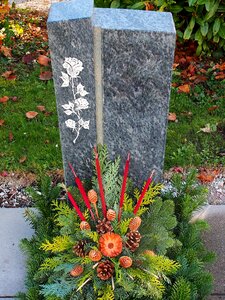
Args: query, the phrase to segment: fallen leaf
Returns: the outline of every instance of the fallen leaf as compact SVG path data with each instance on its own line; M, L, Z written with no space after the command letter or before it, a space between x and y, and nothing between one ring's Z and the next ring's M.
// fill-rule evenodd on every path
M208 80L208 78L206 76L202 75L196 75L196 79L194 81L195 85L196 84L202 83Z
M2 96L4 97L0 98L0 103L6 103L9 99L9 97L7 96Z
M169 113L168 116L168 120L171 121L175 122L177 119L176 113Z
M220 65L221 64L217 64L212 68L214 69L218 69L222 71L225 70L225 62L223 63Z
M37 57L37 62L41 65L46 66L50 65L49 64L50 59L46 56L44 55L39 55L38 59Z
M179 86L178 89L179 92L188 93L190 93L190 85L189 84L186 84Z
M19 101L18 100L18 98L19 97L16 96L12 97L12 101L15 102Z
M9 176L7 175L9 174L5 171L4 171L0 173L0 176L5 177Z
M27 159L27 157L26 156L22 156L19 160L19 164L20 162L21 164L25 162Z
M45 144L49 144L51 142L49 140L45 140Z
M52 79L52 72L50 71L44 71L46 72L42 72L39 77L41 81L42 80L45 81Z
M10 70L9 71L5 71L1 76L6 78L6 79L14 72Z
M11 48L5 47L6 46L1 46L0 50L3 54L5 57L12 57L12 55L11 50L12 52Z
M215 76L215 78L216 80L225 79L225 73L219 72L218 75Z
M54 113L52 112L46 112L43 114L47 117L52 115Z
M14 138L14 137L11 131L9 133L9 141L12 142Z
M44 112L45 110L45 106L43 106L39 105L38 107L37 105L37 108L39 111Z
M173 63L173 70L175 70L179 65L179 63Z
M34 61L35 57L33 54L27 54L23 56L22 61L22 62L26 64L30 64Z
M218 105L214 105L214 106L208 108L208 111L211 112L219 108L219 106Z
M219 170L208 170L202 169L204 170L201 170L197 176L198 179L203 183L211 183L219 173Z
M185 170L181 167L173 167L172 170L173 172L178 173L183 173L184 171Z
M0 126L4 126L3 125L5 122L5 120L0 119Z
M26 113L26 117L29 119L32 119L36 117L38 114L37 112L33 111L29 111Z
M146 11L150 11L155 9L153 4L149 3L150 2L145 2L145 9Z
M206 125L204 128L200 128L199 132L209 133L214 132L217 130L217 124L206 124Z
M189 111L186 111L179 113L184 116L189 116L190 118L193 114L193 113Z

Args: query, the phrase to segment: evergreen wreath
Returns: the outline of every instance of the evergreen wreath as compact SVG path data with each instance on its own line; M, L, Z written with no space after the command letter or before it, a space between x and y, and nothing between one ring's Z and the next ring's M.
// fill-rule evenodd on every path
M146 299L162 299L166 286L171 283L169 277L177 272L179 265L176 261L170 259L165 256L167 249L174 246L176 242L172 235L171 231L177 225L174 215L174 204L169 199L163 202L159 196L161 184L152 185L153 173L148 179L141 192L137 189L133 189L132 185L128 178L128 172L130 160L129 154L126 163L123 177L119 175L120 158L118 158L113 162L108 160L108 155L106 147L102 147L94 152L94 174L91 188L87 189L77 176L70 164L78 188L66 188L65 185L61 185L65 190L73 208L63 201L53 201L54 223L60 228L59 234L41 244L40 249L49 254L40 267L40 272L44 272L48 279L41 287L41 293L46 300L73 299L107 300L114 299L135 299L144 297Z

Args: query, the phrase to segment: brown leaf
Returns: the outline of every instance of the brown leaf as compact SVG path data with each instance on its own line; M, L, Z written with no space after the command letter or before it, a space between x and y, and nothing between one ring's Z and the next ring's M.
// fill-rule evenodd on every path
M7 96L2 96L4 97L0 98L0 103L6 103L9 99L9 97Z
M1 46L0 50L3 54L5 57L12 57L12 55L11 50L12 52L11 48L5 47L6 46Z
M196 75L196 79L195 79L194 83L197 84L207 81L208 79L206 76L202 75Z
M39 55L38 59L37 57L37 62L41 65L46 66L50 65L49 64L50 59L46 56L44 55Z
M21 164L25 162L27 159L27 157L26 156L22 156L19 160L19 164L20 162Z
M217 105L213 105L213 106L208 108L209 113L210 112L215 110L219 108L219 106Z
M14 80L18 77L14 74L14 71L7 71L3 73L2 76L3 77L5 77L5 79L10 80Z
M145 2L145 10L147 11L151 11L155 9L153 4L149 3L150 2Z
M178 89L179 92L188 93L190 93L190 85L189 84L186 84L179 86Z
M19 97L16 96L12 97L12 101L15 102L19 101L18 100L18 98Z
M221 64L217 64L212 68L214 69L218 69L222 71L225 70L225 62L223 63L220 65Z
M28 64L30 64L34 61L35 57L33 54L27 54L25 55L24 55L22 59L23 63Z
M175 122L177 119L177 117L175 113L171 113L171 111L168 115L168 120L171 121Z
M45 110L45 106L40 105L36 107L38 108L37 109L42 112L46 111Z
M219 170L215 169L217 170L210 170L204 169L200 171L197 177L202 183L211 183L219 173Z
M5 122L5 120L0 119L0 126L4 126L3 125Z
M44 71L46 72L42 72L39 77L41 80L46 81L52 79L52 72L50 71Z
M225 73L219 72L215 77L216 80L225 79Z
M36 117L38 114L37 112L33 111L29 111L26 113L26 117L29 119L32 119Z
M189 111L185 111L180 113L182 114L181 115L190 117L194 114L193 113Z
M14 137L11 131L9 133L9 141L12 142L14 138Z

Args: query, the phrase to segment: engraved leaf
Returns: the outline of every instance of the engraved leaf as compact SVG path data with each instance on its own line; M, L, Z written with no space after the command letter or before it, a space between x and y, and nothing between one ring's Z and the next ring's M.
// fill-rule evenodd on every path
M85 121L81 118L78 122L80 126L81 126L85 129L89 129L89 125L90 121L91 120Z
M76 125L76 122L74 120L70 119L69 119L65 121L66 126L69 128L75 129Z
M62 72L61 71L62 75L60 78L63 80L62 87L68 87L69 85L69 78L68 74L64 73L66 72Z
M67 110L64 112L68 115L71 115L73 112L71 110Z
M79 94L83 97L87 95L88 94L89 94L85 89L83 85L80 83L79 85L78 83L77 90L77 94Z
M70 102L67 104L62 105L63 108L67 110L72 109L74 106L75 105L71 102Z

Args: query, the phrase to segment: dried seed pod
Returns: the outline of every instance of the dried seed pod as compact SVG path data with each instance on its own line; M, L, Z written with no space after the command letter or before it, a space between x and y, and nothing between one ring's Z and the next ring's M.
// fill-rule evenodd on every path
M98 199L96 191L92 189L90 191L89 189L87 196L88 194L88 197L89 201L93 204L97 202L97 197Z
M146 250L142 253L145 254L146 256L146 254L150 256L156 256L155 252L151 250Z
M132 231L136 231L140 226L142 221L140 217L139 216L135 216L130 222L129 225L129 229Z
M93 261L96 262L101 260L102 256L101 252L97 250L90 250L89 254L89 258Z
M108 232L104 234L99 238L99 245L101 253L105 256L110 257L115 257L119 255L122 251L123 243L121 236L117 234L109 232Z
M83 230L90 230L91 228L89 223L85 221L82 221L80 224L80 229Z
M107 220L112 221L116 218L116 212L114 210L110 209L108 209L106 217L107 217Z
M121 257L120 257L119 261L120 265L124 268L128 268L131 267L131 266L133 262L131 258L127 256L123 256Z
M80 276L83 272L84 270L83 266L79 265L75 266L70 272L70 275L74 277Z

